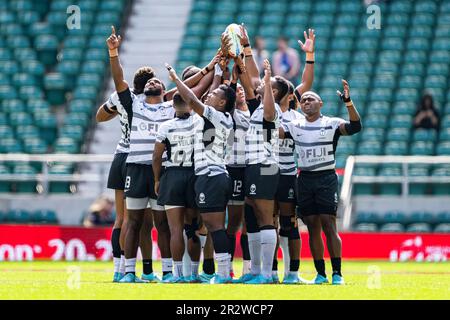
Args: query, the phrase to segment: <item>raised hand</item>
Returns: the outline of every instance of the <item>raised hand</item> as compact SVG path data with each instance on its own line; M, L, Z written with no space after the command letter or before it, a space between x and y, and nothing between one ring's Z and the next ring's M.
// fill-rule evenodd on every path
M349 101L350 99L349 86L347 81L343 79L342 78L343 90L344 92L342 93L338 90L336 91L340 98L345 102Z
M232 43L232 41L230 37L225 33L222 33L221 42L221 46L222 56L226 57L230 56L230 51Z
M214 57L207 66L207 68L209 71L214 70L215 65L220 62L221 54L221 52L220 52L215 56Z
M116 36L116 31L114 26L111 26L112 32L110 36L106 40L109 50L113 50L119 48L122 39L120 35Z
M271 67L270 63L268 59L265 59L264 62L264 80L266 84L270 81L271 75Z
M167 63L165 63L165 66L169 73L169 77L174 83L178 77L177 76L176 72L172 66L171 66Z
M308 29L308 35L306 31L304 31L305 44L301 41L299 39L298 42L302 50L307 53L308 52L312 53L314 50L315 36L314 29Z
M240 32L242 34L238 35L238 36L240 40L241 45L244 46L249 45L249 40L248 33L245 27L244 23L243 22L240 26Z

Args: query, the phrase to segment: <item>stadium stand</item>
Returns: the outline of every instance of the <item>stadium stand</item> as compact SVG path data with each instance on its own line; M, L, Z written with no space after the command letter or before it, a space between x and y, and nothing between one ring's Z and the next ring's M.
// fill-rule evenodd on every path
M23 153L34 154L57 153L79 153L83 151L93 120L93 114L99 101L103 96L105 74L107 70L108 56L105 47L105 38L109 34L111 24L120 27L124 10L127 4L127 0L52 0L35 1L29 0L10 1L0 0L0 153ZM33 164L1 163L0 173L30 174L39 172L43 169ZM0 182L0 192L36 192L36 182L24 182L10 183ZM76 11L66 12L71 5L79 5L81 22L80 28L69 28L71 15ZM72 165L55 163L50 169L49 174L73 173L76 168ZM70 192L69 183L54 182L50 186L50 192Z

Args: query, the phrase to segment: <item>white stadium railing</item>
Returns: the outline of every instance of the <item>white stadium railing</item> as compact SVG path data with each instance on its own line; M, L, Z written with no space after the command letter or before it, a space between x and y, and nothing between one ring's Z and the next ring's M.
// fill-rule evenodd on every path
M48 193L48 187L50 182L70 182L75 183L86 182L97 183L99 188L99 193L103 192L106 187L106 180L109 166L113 159L113 155L109 154L44 154L40 155L28 154L0 154L0 162L36 162L42 164L42 172L35 174L0 174L0 181L14 182L15 181L21 182L26 181L36 181L41 187L40 193L44 194ZM90 173L86 174L81 173L65 174L49 174L49 168L55 163L68 163L80 165L87 164L105 164L99 167L99 172L94 174Z
M409 176L409 165L414 164L450 164L450 156L348 156L346 163L340 196L339 213L342 218L342 226L343 230L350 230L352 215L352 197L353 185L356 183L401 183L402 187L401 197L408 197L409 193L409 183L450 183L450 176ZM362 163L379 164L392 163L402 164L402 176L357 176L353 175L355 165Z

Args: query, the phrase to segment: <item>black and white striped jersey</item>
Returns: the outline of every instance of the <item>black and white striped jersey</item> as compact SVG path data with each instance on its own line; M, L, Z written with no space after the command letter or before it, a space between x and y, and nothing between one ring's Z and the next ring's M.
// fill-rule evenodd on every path
M203 127L204 121L199 115L195 114L187 118L175 118L165 122L160 126L155 141L166 144L167 160L164 167L194 167L194 144L196 131Z
M132 123L130 133L130 151L127 158L127 163L134 163L151 165L152 161L154 146L159 126L163 123L174 118L175 111L171 102L164 102L156 104L148 104L137 97L128 89L118 94L120 101L127 112L132 114ZM163 157L163 163L166 159L166 156Z
M329 117L321 115L315 122L308 122L305 117L283 124L283 129L291 135L294 141L296 153L300 170L305 171L319 171L333 169L335 168L335 152L338 140L341 134L339 128L340 124L347 122L343 119L334 117Z
M269 122L264 119L264 108L262 103L253 113L250 119L250 125L246 135L246 165L257 164L278 164L278 149L279 132L278 130L281 124L281 117L282 113L279 105L275 103L275 109L276 113L274 121Z
M228 166L233 167L245 167L245 136L250 124L250 110L244 111L237 109L235 109L233 113L234 127L233 125L232 138L233 138L231 150L229 153L227 162Z
M227 112L221 112L210 106L205 106L202 119L204 124L197 128L196 133L194 150L195 172L196 175L204 175L213 176L224 173L227 173L226 164L227 151L229 151L228 140L230 134L233 128L233 123L232 116Z
M121 137L116 147L115 154L120 153L129 153L130 135L131 117L128 117L128 114L120 102L117 92L114 92L108 99L105 103L110 110L116 110L119 115L119 119L121 127ZM140 100L145 100L145 94L140 94L135 96Z
M281 175L296 175L297 170L296 169L296 165L295 161L294 152L295 147L294 144L294 140L289 137L284 139L279 139L279 166ZM285 125L290 122L305 116L294 110L290 109L282 113L282 125Z

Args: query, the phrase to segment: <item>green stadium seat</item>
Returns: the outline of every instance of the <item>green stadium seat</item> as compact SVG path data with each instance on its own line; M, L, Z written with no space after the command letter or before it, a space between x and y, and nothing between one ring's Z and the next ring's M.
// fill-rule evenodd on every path
M28 211L16 209L11 209L7 214L6 218L7 222L14 223L18 223L18 224L22 223L26 223L30 222L31 218L30 214Z
M288 6L287 2L280 1L278 2L266 2L264 9L265 12L268 13L276 13L283 14L287 12Z
M448 65L449 64L439 63L432 63L427 66L427 75L430 76L444 76L446 77L448 73L449 75L450 69Z
M424 66L416 63L404 63L402 66L401 76L421 76L424 74L425 68ZM429 68L426 69L429 70Z
M10 128L9 123L1 125L0 126L0 139L10 139L14 138L13 131L11 127Z
M409 217L408 221L410 224L415 223L421 223L434 224L435 222L436 216L429 212L417 211L414 212L413 211Z
M103 74L105 70L105 64L99 64L98 62L94 61L88 61L84 63L83 62L81 72L84 73L90 73L99 74Z
M19 91L20 97L27 100L32 98L41 99L44 97L44 94L40 87L29 85L31 86L24 86L20 87Z
M395 115L390 118L390 128L411 128L412 124L412 116L404 115Z
M436 138L437 134L435 130L431 129L430 130L424 129L416 129L413 134L413 140L416 141L429 141L433 142Z
M376 226L380 221L380 220L382 217L378 214L374 212L368 212L362 211L364 212L357 212L354 222L356 224L373 224Z
M436 148L436 154L439 155L450 155L450 141L444 141L439 143Z
M411 51L420 50L427 50L429 47L429 43L427 38L409 38L409 39L407 43L407 50Z
M64 120L64 124L67 125L76 125L81 126L85 128L88 124L88 115L84 114L83 114L69 113L71 114L67 114Z
M8 119L5 113L0 113L0 126L4 126L8 124Z
M53 182L50 182L49 187L49 192L52 193L66 193L70 192L70 187L71 183L69 182L57 181ZM64 164L57 164L59 165L52 166L49 170L49 174L52 175L67 175L71 174L71 172L70 167ZM49 222L47 223L54 223L53 221Z
M13 138L5 138L0 141L0 153L19 153L23 152L23 148L20 142L17 140Z
M382 150L382 146L381 142L377 141L365 141L364 143L360 143L358 146L357 150L357 154L362 155L380 155Z
M265 25L272 25L270 26L277 25L281 25L284 21L284 15L278 12L275 14L266 14L262 16L261 23Z
M380 128L384 129L386 125L387 118L386 115L373 115L373 116L364 121L364 126L367 128Z
M396 102L393 107L393 114L396 115L410 115L410 116L414 114L416 110L416 108L415 104L411 102L401 101L400 102Z
M57 57L58 61L80 61L83 59L83 55L84 51L82 48L64 48L61 52Z
M409 130L408 128L394 127L387 131L387 139L388 141L403 142L407 142L409 139Z
M16 182L15 185L17 192L26 193L35 193L36 191L36 181L30 180L33 178L27 178L27 181ZM32 175L36 174L36 170L30 165L25 163L21 163L16 165L15 165L13 169L13 173L19 176L22 175Z
M49 102L53 105L59 105L65 103L65 92L69 85L66 81L67 78L61 73L56 72L54 73L49 73L45 75L44 80L44 86L47 91L47 97Z
M47 100L41 99L29 99L27 102L27 111L28 111L34 114L45 112L50 112L50 105Z
M73 48L77 49L81 48L85 48L87 44L87 40L86 36L76 35L71 35L73 36L66 37L64 40L64 49L69 48Z
M10 182L8 181L0 180L0 193L5 193L10 192ZM10 172L9 168L6 166L2 164L0 164L0 175L9 174ZM2 220L4 218L2 213L0 211L0 224Z
M450 233L450 223L443 223L436 225L436 226L434 230L435 233Z
M415 223L410 225L406 228L406 232L421 233L428 233L432 232L432 228L430 224L426 223Z
M450 52L448 51L442 50L436 51L438 50L432 50L432 52L430 54L430 62L433 63L448 63L448 62L450 59Z
M195 12L190 15L189 25L190 24L198 24L205 25L209 22L210 16L208 13L204 12Z
M403 225L399 223L388 223L381 226L380 229L381 232L398 233L404 232L405 229Z
M115 25L117 30L120 35L121 32L120 27L120 23L121 19L120 18L122 13L119 11L115 12L102 12L102 14L96 16L96 22L98 23Z
M99 10L102 11L106 11L121 12L124 8L124 6L125 2L121 1L114 1L108 0L110 1L101 1Z
M412 25L433 25L435 19L433 14L429 13L417 13L413 16L411 21Z
M428 59L427 52L424 50L420 51L406 51L406 53L404 61L406 63L416 63L420 64L425 63Z
M376 224L370 223L359 223L361 224L357 224L353 227L353 231L362 232L376 232L378 228Z
M97 88L92 87L88 86L84 86L80 87L77 87L74 92L73 94L73 98L76 99L85 99L95 101L97 97Z
M397 90L396 91L395 95L395 99L398 103L399 101L414 102L414 103L418 100L419 96L419 92L417 88L416 89L412 88L401 88Z
M388 141L385 146L384 153L384 154L389 155L407 155L408 151L408 143L405 141Z
M41 223L53 224L57 224L58 223L58 219L55 211L51 210L39 210L39 215L41 219Z
M0 65L0 72L5 75L11 75L11 76L19 72L19 67L17 62L15 61L2 61L2 63Z
M72 100L69 104L69 111L72 113L84 113L88 114L92 113L95 109L95 105L92 101L88 100L79 99L75 100Z
M447 77L442 75L430 75L425 79L425 83L428 88L435 88L446 89L447 87Z
M394 223L405 224L407 221L407 216L404 212L398 211L388 211L390 212L386 212L382 217L382 222L385 223Z
M47 146L44 141L37 137L32 137L34 138L27 138L23 140L24 142L24 149L25 153L34 154L42 154L47 153Z
M427 183L410 183L409 186L409 193L413 195L422 195L426 194L429 188ZM428 175L428 170L427 168L415 167L410 167L409 170L409 175L415 177L427 177Z
M410 154L415 155L433 155L434 147L432 142L418 141L411 143L410 152Z
M398 50L384 50L386 51L381 51L378 57L380 63L381 62L399 63L403 60L402 51Z
M442 141L450 141L450 127L446 127L448 128L442 128L439 135L439 140Z
M10 114L10 124L14 126L31 125L33 124L33 120L30 114L23 112L16 112L18 113L14 113Z
M66 125L61 128L59 135L61 137L66 137L71 138L76 141L80 143L84 136L84 130L82 126L76 125Z
M16 99L5 99L2 103L2 108L3 112L7 113L11 113L24 112L25 110L25 105L22 100Z
M58 61L56 60L58 45L59 47L59 42L57 37L53 35L38 35L35 40L35 47L38 53L39 59L44 65L49 66L53 65Z
M61 137L59 138L58 138L55 144L55 153L69 153L71 154L78 153L80 148L76 141L71 138L65 137Z
M34 77L30 77L28 74L24 73L18 73L14 75L13 74L12 81L13 79L13 84L18 88L20 88L22 86L33 86L37 85L36 81L35 81Z
M21 62L21 68L22 72L25 72L31 75L33 75L37 77L41 77L43 75L45 71L45 67L44 66L40 61L36 60L27 60L29 61L25 61ZM18 68L17 71L15 72L18 72Z
M398 84L399 88L408 88L417 89L421 87L422 83L423 80L421 76L413 75L409 75L399 78L399 82Z
M445 37L447 38L442 38L434 39L432 46L433 51L444 50L444 51L448 51L450 50L450 46L449 41L450 41L450 37Z
M37 127L33 125L26 125L22 126L18 126L16 129L16 136L20 139L34 138L39 137L39 131Z
M56 133L57 121L55 115L46 112L43 112L35 114L35 123L41 130L41 137L45 140L47 144L53 144L56 137Z

